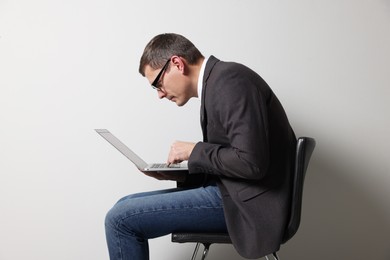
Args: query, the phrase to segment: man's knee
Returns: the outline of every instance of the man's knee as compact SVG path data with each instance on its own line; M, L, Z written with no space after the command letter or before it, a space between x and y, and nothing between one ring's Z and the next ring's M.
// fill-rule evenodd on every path
M134 218L136 214L132 214L132 212L136 211L136 205L129 203L128 199L125 207L122 203L118 203L113 206L107 213L105 217L105 224L106 230L114 230L118 231L123 229L127 230L131 230L135 228L135 223Z
M118 216L114 208L112 208L106 213L105 220L105 226L106 230L109 229L116 229L118 225L119 221L118 220Z

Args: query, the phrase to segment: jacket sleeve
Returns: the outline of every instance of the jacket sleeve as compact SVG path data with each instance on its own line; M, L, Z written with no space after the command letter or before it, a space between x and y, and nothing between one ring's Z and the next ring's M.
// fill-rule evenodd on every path
M208 86L205 104L208 120L207 128L208 138L208 142L201 142L197 143L189 159L189 172L201 172L233 178L238 178L256 180L262 179L266 175L269 164L270 156L268 140L267 102L272 94L267 85L262 87L261 84L266 84L258 75L251 71L247 72L248 69L239 67L223 73L219 73L220 76L212 80L215 84Z

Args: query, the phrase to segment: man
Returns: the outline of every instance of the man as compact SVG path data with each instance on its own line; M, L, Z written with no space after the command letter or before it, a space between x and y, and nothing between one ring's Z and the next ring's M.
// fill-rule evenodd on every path
M180 181L179 188L131 195L120 200L106 216L106 235L111 259L149 259L148 239L165 235L177 231L201 231L229 232L233 243L239 254L247 258L258 258L278 250L282 241L286 224L290 202L290 176L296 140L285 113L277 98L263 79L253 71L241 64L221 61L211 55L206 59L190 41L181 35L173 34L161 34L153 38L147 45L141 58L139 71L150 83L157 92L160 99L165 98L181 106L185 105L190 98L197 97L201 98L201 124L203 132L203 143L177 142L172 144L167 162L171 164L188 160L189 172L184 175L165 174L159 173L153 176L158 179L174 179Z

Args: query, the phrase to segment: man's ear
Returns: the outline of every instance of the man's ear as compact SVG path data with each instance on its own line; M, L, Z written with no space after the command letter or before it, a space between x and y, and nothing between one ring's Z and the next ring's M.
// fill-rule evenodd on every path
M175 55L171 57L171 62L174 63L170 66L173 66L177 68L181 73L185 73L185 72L187 69L187 64L185 60L181 57Z

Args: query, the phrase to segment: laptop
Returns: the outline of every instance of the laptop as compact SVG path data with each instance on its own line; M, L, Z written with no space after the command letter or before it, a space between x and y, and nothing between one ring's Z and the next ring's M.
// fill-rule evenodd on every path
M185 164L170 164L169 166L165 163L153 163L149 164L147 163L129 148L110 132L106 129L95 129L96 132L112 145L120 152L136 165L137 168L141 171L147 172L166 171L188 171L188 166Z

